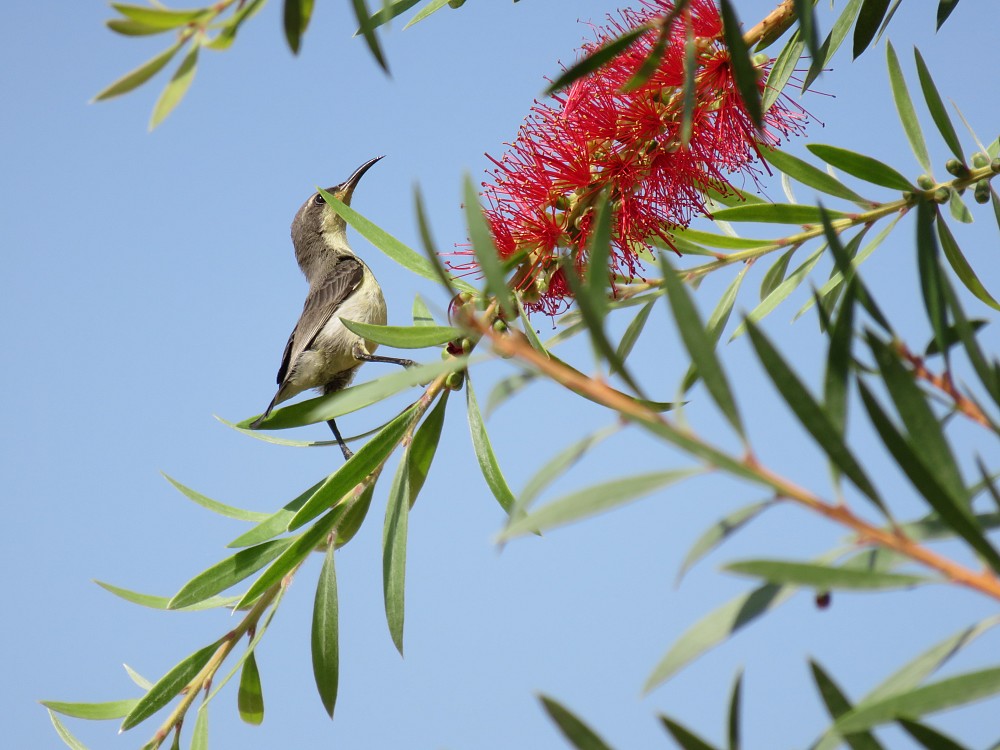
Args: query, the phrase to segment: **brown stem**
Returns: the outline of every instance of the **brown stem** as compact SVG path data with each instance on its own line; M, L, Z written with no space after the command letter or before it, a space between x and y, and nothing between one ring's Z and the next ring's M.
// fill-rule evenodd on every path
M846 505L830 503L774 473L758 463L755 457L748 455L743 457L727 456L731 461L739 463L759 477L762 482L774 488L778 497L794 501L855 532L862 542L890 549L939 573L948 580L977 591L1000 601L1000 579L991 571L976 572L934 552L896 530L875 526L856 515ZM662 415L599 380L590 378L556 360L547 357L533 348L522 335L516 332L501 334L494 332L487 321L478 320L478 329L482 335L489 337L495 350L503 356L515 358L546 375L567 389L640 422L670 426L673 430L680 430ZM683 430L684 439L690 444L697 444L721 454L721 450L709 445L692 432Z
M972 401L958 390L949 372L937 374L928 370L922 357L911 352L903 342L896 342L895 347L898 353L911 364L916 377L930 384L948 396L952 401L956 410L988 429L993 429L987 416L976 403Z

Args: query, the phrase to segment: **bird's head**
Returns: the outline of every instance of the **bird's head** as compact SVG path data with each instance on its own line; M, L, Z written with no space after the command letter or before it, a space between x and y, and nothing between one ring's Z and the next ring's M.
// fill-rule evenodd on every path
M332 250L337 254L344 252L351 252L346 240L346 222L326 202L322 194L316 192L300 207L291 225L291 234L299 264L304 270L317 254L325 254ZM364 163L343 183L326 189L326 192L350 206L353 194L361 178L382 156L378 156Z

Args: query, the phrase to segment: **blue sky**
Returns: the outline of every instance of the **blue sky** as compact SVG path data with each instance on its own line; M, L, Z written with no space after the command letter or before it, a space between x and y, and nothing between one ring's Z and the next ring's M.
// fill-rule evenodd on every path
M462 174L478 175L511 137L558 61L570 62L579 43L613 6L596 1L467 3L406 30L398 23L382 37L393 75L385 78L353 31L348 3L329 0L318 5L300 57L291 57L280 30L280 3L271 2L226 53L204 54L190 95L158 131L145 126L163 77L121 99L88 106L95 92L163 47L165 41L117 38L102 26L110 12L103 3L15 3L7 11L9 36L1 51L5 94L2 240L6 259L1 303L6 427L0 452L8 522L2 560L8 575L1 695L9 747L56 747L57 740L37 699L109 700L136 695L121 662L152 679L232 626L226 613L159 613L124 604L89 582L94 578L165 596L220 557L239 526L188 503L158 475L161 470L215 499L264 512L277 507L341 464L338 450L280 448L240 436L212 418L243 419L267 406L280 354L306 292L287 237L291 216L316 185L336 184L372 155L388 155L362 181L353 206L406 243L418 245L412 190L420 184L435 236L444 249L466 240L460 202ZM267 709L263 727L248 728L236 717L235 692L220 696L211 716L212 747L495 748L564 746L533 696L541 691L567 704L619 748L669 746L654 716L663 710L721 745L726 698L736 669L746 669L747 743L754 747L804 747L825 724L806 664L815 656L855 698L914 654L993 610L970 593L935 588L872 597L837 595L830 611L818 611L804 595L644 698L639 691L655 662L690 624L749 585L717 570L725 560L756 556L807 557L836 542L841 533L795 509L776 510L674 586L678 564L703 527L738 505L763 498L744 486L717 479L695 481L604 517L497 549L502 513L481 479L470 447L461 394L454 394L436 466L410 518L405 660L393 649L382 612L380 541L384 485L360 534L337 558L341 605L341 686L335 722L326 719L312 683L307 630L318 560L301 570L258 653ZM880 45L851 65L846 48L804 102L817 121L791 151L803 155L805 142L830 143L874 154L914 177L919 171L895 120ZM943 93L957 102L986 142L995 137L997 108L983 84L989 66L965 53L992 8L991 0L966 0L936 36L931 7L905 3L890 31L914 88L911 45L919 44ZM561 446L613 420L597 407L567 398L554 386L535 385L489 418L493 445L515 491ZM826 492L826 467L782 408L741 339L724 349L747 420L763 458L801 482ZM866 275L903 332L926 341L907 223L866 265ZM627 431L610 440L557 486L551 496L602 479L685 465L683 457ZM636 352L638 371L656 396L668 401L688 365L664 310ZM811 316L788 323L808 292L805 288L767 320L767 328L815 386L823 357ZM406 324L415 292L443 310L440 291L397 268L355 235L353 246L369 260L390 301L390 323ZM991 290L1000 287L991 214L976 206L977 225L959 227L959 241ZM977 747L995 740L994 705L942 716L940 724ZM917 512L906 485L862 432L857 444L900 507ZM91 747L135 747L145 742L153 724L116 739L113 725L71 725ZM712 438L734 445L701 390L686 415ZM989 663L1000 637L990 633L948 667L970 670ZM472 372L480 402L512 367L499 361ZM346 434L368 430L390 415L382 406L343 419ZM732 277L719 274L696 294L707 311ZM756 22L774 3L739 1L742 20ZM763 268L754 268L737 308L751 309ZM988 448L972 432L959 443L964 459ZM592 361L581 341L563 354L588 370ZM299 436L327 439L321 425ZM935 165L947 157L932 137ZM777 179L766 195L783 200ZM369 364L361 379L385 372Z

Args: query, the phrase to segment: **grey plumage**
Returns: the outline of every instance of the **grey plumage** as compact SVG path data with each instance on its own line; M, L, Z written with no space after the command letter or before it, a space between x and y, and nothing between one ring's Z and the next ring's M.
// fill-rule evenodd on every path
M250 427L258 428L275 406L311 388L319 388L324 393L336 392L348 386L362 363L366 361L388 362L405 366L414 364L409 360L373 356L377 343L361 338L342 325L340 318L383 326L387 319L385 301L376 279L365 263L357 257L348 244L345 221L326 204L321 194L316 193L301 206L292 223L291 234L297 262L309 282L309 290L301 315L286 344L277 378L278 389L266 410ZM326 191L348 204L362 175L382 157L376 157L358 168L347 181ZM352 454L344 443L334 421L328 420L346 458Z

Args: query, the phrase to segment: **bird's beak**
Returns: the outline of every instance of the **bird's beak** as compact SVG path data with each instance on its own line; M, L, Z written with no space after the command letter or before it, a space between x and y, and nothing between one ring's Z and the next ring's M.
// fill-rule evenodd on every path
M350 205L352 195L362 176L376 163L381 160L385 156L377 156L364 163L358 168L354 172L346 181L329 191L333 193L346 204Z

